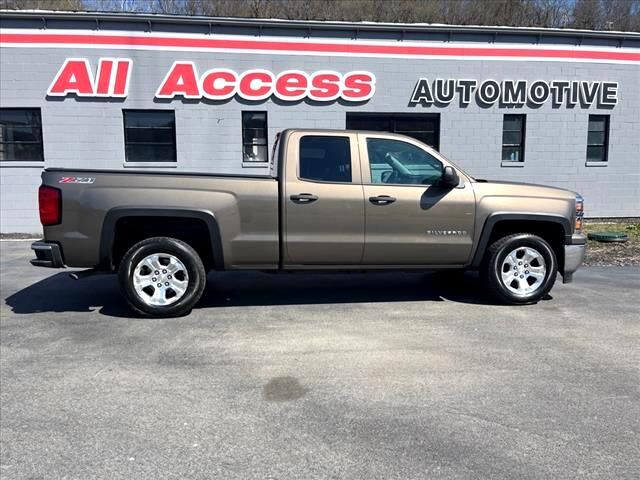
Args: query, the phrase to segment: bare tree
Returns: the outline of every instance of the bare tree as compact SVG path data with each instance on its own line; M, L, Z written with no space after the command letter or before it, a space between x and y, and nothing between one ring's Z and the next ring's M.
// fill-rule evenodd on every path
M14 10L23 9L55 10L76 11L85 10L83 0L0 0L0 9L12 9Z
M0 8L27 8L135 12L233 17L298 19L305 20L327 20L457 24L468 25L564 27L591 29L606 29L640 31L640 0L0 0Z
M534 2L534 8L532 13L531 24L530 26L537 26L563 28L568 26L572 12L572 5L566 0L538 0Z
M586 29L593 29L593 30L601 28L603 23L602 19L601 2L598 0L576 0L576 1L573 11L573 21L571 25L573 28Z
M631 30L634 14L637 16L640 8L640 2L637 0L607 0L602 2L601 11L602 15L603 27L608 30Z

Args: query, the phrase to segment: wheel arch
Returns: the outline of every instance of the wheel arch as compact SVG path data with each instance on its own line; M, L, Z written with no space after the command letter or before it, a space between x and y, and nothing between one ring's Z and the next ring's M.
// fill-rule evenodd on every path
M487 218L483 226L471 265L472 268L479 268L487 250L496 237L516 233L532 233L540 236L550 243L555 253L560 267L564 262L563 256L564 254L563 245L571 242L572 232L570 220L560 215L508 212L510 213L494 213Z
M127 206L110 209L105 216L100 236L100 244L99 248L100 266L105 269L112 270L114 266L114 246L116 245L118 225L122 220L137 218L144 218L150 221L156 221L164 217L174 219L201 222L205 226L208 237L207 245L210 249L212 263L212 267L220 270L224 269L224 260L220 230L217 220L213 212L199 209L139 207Z

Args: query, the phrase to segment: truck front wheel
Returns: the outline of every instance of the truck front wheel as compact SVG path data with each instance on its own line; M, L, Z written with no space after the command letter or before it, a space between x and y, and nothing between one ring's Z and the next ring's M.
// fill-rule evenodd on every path
M533 234L521 233L503 237L492 244L487 252L484 267L484 275L491 290L502 301L512 304L527 304L534 303L545 296L554 285L558 269L556 256L550 245L542 238Z
M190 245L177 239L166 237L154 237L141 241L130 248L121 261L119 269L119 282L124 295L131 308L141 315L155 317L173 317L188 314L202 296L206 282L206 272L198 254Z

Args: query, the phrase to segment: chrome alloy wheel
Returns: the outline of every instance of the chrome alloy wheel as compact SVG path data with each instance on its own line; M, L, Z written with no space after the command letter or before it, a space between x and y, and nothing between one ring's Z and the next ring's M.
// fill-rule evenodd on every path
M189 277L185 266L175 255L159 253L150 255L141 260L135 267L133 275L133 286L139 298L146 304L152 306L166 306L174 303L184 296L188 285Z
M535 292L542 286L546 276L547 270L546 264L543 255L535 249L530 247L518 247L509 253L505 258L502 264L501 271L501 278L503 283L508 290L513 293L520 296L527 296Z

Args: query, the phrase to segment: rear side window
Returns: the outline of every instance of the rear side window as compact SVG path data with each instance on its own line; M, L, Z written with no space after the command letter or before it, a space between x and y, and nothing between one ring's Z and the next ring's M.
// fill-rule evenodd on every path
M308 180L341 183L348 183L352 181L350 142L349 137L331 136L305 136L300 139L299 149L299 174L300 178Z

